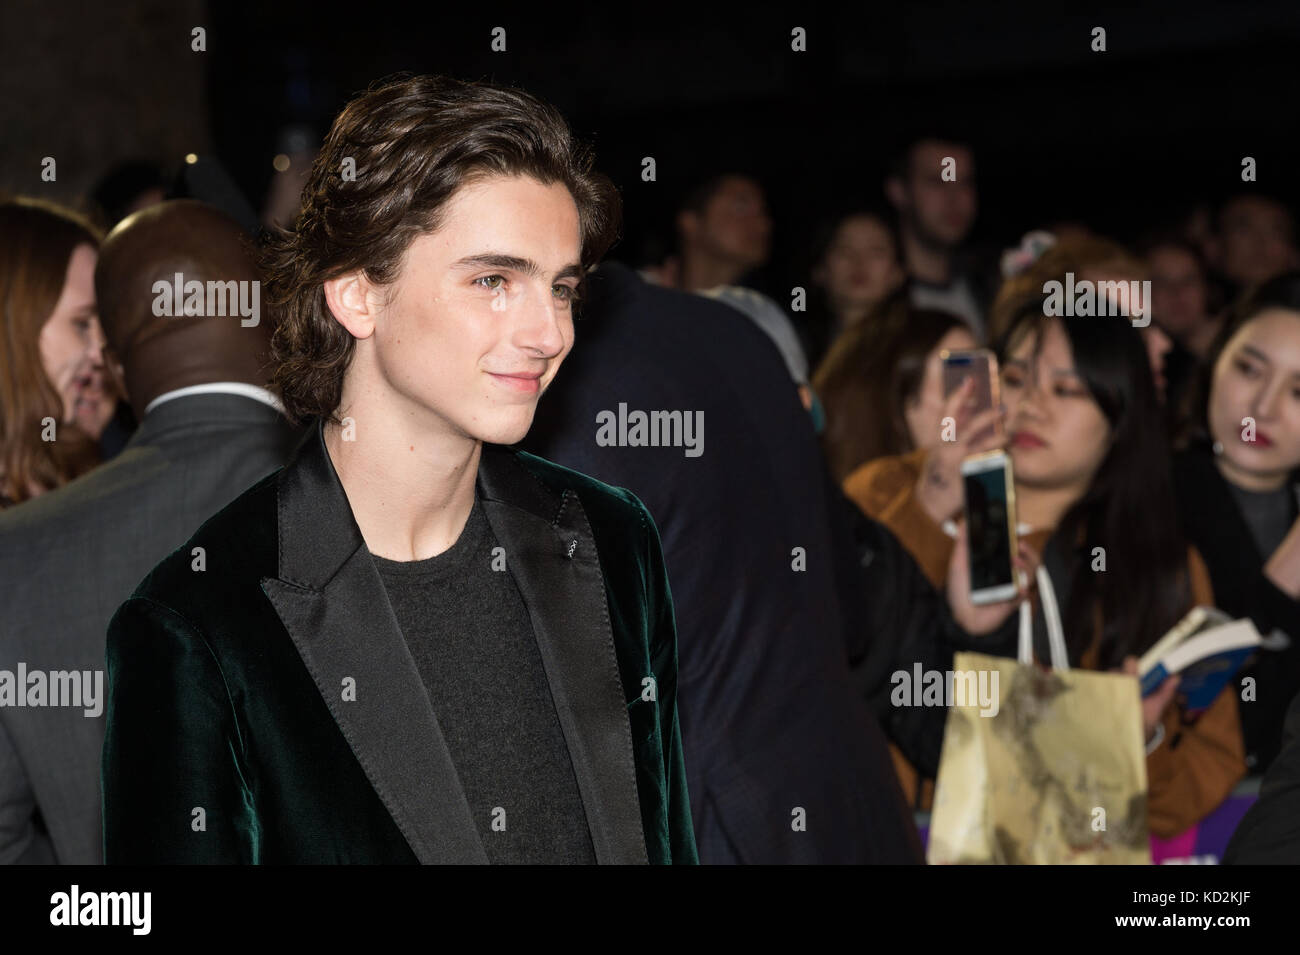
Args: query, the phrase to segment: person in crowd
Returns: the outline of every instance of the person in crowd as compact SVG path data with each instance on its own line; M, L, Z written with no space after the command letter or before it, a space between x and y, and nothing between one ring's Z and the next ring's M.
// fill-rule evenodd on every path
M101 234L91 222L75 212L43 200L20 198L0 202L0 355L0 509L20 503L62 485L101 463L98 441L116 407L103 355L104 340L96 309L93 280Z
M678 252L659 264L642 270L643 277L658 284L686 291L701 291L719 286L748 285L751 274L767 262L771 246L772 223L762 186L755 177L738 172L725 172L711 177L695 186L684 198L676 216Z
M1005 333L1010 318L1028 301L1042 300L1048 281L1066 282L1067 274L1072 274L1075 281L1120 283L1117 299L1109 304L1113 313L1121 311L1133 319L1141 309L1150 307L1150 302L1130 299L1132 282L1141 282L1149 278L1147 265L1117 242L1099 235L1067 236L1042 249L1028 266L1005 278L990 308L989 323L990 340L996 340ZM1160 402L1164 402L1167 383L1165 362L1173 346L1173 339L1156 323L1148 320L1140 329Z
M929 447L940 439L939 421L944 402L942 352L973 349L978 346L966 323L955 315L913 306L904 292L898 292L885 301L870 319L853 327L838 340L814 377L813 388L825 407L826 423L822 441L832 476L839 483L863 464L876 458L897 456Z
M767 334L785 361L796 390L806 409L819 419L821 411L809 384L809 362L797 329L782 306L767 295L746 285L747 280L766 262L769 254L772 225L761 186L756 179L740 173L724 173L712 177L694 187L684 200L675 221L679 254L668 256L661 264L639 270L643 279L672 288L702 294L720 300L744 313Z
M238 316L155 315L155 281L171 286L178 271L187 281L256 282L260 277L241 244L244 234L230 219L197 202L184 200L154 206L122 222L105 240L96 268L95 289L106 337L122 360L128 389L142 423L121 455L80 478L0 517L0 661L25 661L30 671L91 673L98 696L84 707L0 707L0 863L20 861L95 864L102 861L100 755L104 734L103 664L108 620L148 570L243 489L284 463L297 439L265 385L268 376L269 322L245 327Z
M1166 415L1169 433L1176 434L1183 428L1182 419L1187 413L1186 407L1208 352L1222 324L1216 286L1209 281L1208 271L1198 248L1191 241L1170 233L1149 238L1144 244L1143 253L1151 278L1151 319L1171 340L1170 350L1164 357Z
M960 586L952 588L950 609L890 533L858 513L829 479L810 422L795 398L779 355L746 318L712 300L655 286L614 262L605 262L593 273L583 322L564 370L541 403L525 448L629 490L645 502L660 529L680 636L679 705L695 832L704 863L842 863L919 861L919 843L897 786L880 729L922 765L937 765L943 726L930 712L889 706L890 673L924 659L926 667L951 668L952 645L1000 625L1015 604L973 608ZM647 437L621 439L613 423L641 412L682 423L678 430Z
M814 367L820 364L834 342L850 329L859 326L875 308L901 286L905 279L896 229L890 216L877 210L855 209L840 215L823 227L813 243L814 252L810 272L809 305L801 327L805 349Z
M808 362L797 331L786 312L772 299L760 292L740 286L719 286L699 292L705 296L722 302L746 314L770 339L782 357L797 392L806 410L814 414L815 421L819 420L822 412L811 387Z
M1247 864L1300 865L1300 695L1296 695L1287 711L1281 735L1283 741L1279 754L1261 782L1258 799L1248 810L1233 833L1222 860L1225 865Z
M1209 354L1198 410L1200 430L1174 458L1175 489L1185 532L1206 559L1218 606L1235 617L1251 617L1267 642L1241 676L1251 684L1238 686L1247 761L1252 773L1265 773L1279 751L1286 708L1300 689L1300 446L1300 272L1289 272L1265 283L1235 308Z
M1197 248L1190 241L1168 233L1148 240L1142 248L1152 283L1152 318L1173 340L1177 349L1198 361L1204 360L1221 326L1220 311L1212 297L1206 266Z
M941 137L923 136L912 140L896 157L884 185L886 197L898 213L903 261L914 305L954 313L966 320L977 340L986 341L985 311L988 297L978 273L962 261L962 248L972 229L979 208L974 153L968 144Z
M1124 318L1047 317L1043 298L1025 301L1009 317L1008 328L998 344L1006 422L1002 432L1012 460L1019 532L1041 554L1062 608L1071 666L1136 672L1136 659L1195 605L1215 603L1209 576L1199 555L1184 542L1177 520L1168 457L1147 352L1136 329ZM1166 839L1183 834L1222 802L1246 771L1234 686L1230 686L1192 723L1175 700L1176 676L1142 701L1148 752L1149 824L1152 835ZM943 526L958 517L962 508L960 465L977 435L993 446L1000 442L982 419L1003 414L994 408L966 420L971 381L953 394L943 413L955 418L958 441L941 443L927 453L918 473L895 458L869 463L847 478L845 492L870 516L879 518L898 536L937 586L943 582L954 544ZM1015 656L1016 632L1012 625L980 642L984 652ZM1039 641L1036 657L1047 660L1046 641ZM1094 570L1098 553L1104 555L1105 573Z
M1227 283L1227 299L1236 299L1252 287L1300 265L1294 216L1288 206L1277 197L1250 187L1232 194L1219 203L1214 218L1214 229L1210 244L1210 263L1220 279Z
M312 171L294 230L275 234L265 251L268 303L275 317L273 384L289 418L310 428L288 465L244 491L159 564L114 615L107 636L109 699L103 765L106 862L320 863L694 863L697 858L679 729L676 625L658 533L644 505L632 494L514 449L573 344L575 303L585 277L617 237L622 212L618 193L558 110L519 89L436 76L404 76L366 89L336 117ZM353 181L338 177L346 156L365 172ZM205 811L205 830L190 827L195 806ZM206 555L207 573L191 569L196 549Z

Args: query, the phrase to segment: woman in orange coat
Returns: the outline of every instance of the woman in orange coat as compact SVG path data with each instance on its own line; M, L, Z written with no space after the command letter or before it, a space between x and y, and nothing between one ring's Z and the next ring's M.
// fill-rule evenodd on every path
M959 515L962 505L960 462L966 455L1005 441L1012 459L1020 532L1032 549L1042 553L1062 606L1071 666L1135 672L1137 658L1195 605L1214 603L1208 576L1198 555L1187 547L1178 530L1159 402L1142 338L1127 320L1113 317L1045 317L1041 299L1020 306L998 346L1006 417L1004 426L993 432L997 410L967 420L962 404L969 395L969 385L953 395L944 413L955 419L958 440L898 458L876 460L855 471L845 482L845 491L865 513L887 526L906 546L935 586L943 586L954 543L943 527ZM1176 701L1177 677L1142 702L1148 750L1148 818L1152 835L1168 838L1182 833L1216 808L1246 772L1235 692L1231 682L1211 707L1192 720ZM1015 656L1016 630L1011 624L984 642L985 652ZM902 766L904 786L917 790L915 775Z

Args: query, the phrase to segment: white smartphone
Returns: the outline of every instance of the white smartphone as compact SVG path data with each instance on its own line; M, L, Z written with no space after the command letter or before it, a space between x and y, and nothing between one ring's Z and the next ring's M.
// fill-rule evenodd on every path
M968 545L971 600L973 604L987 604L1013 599L1018 593L1013 558L1017 551L1014 485L1011 461L1005 451L995 450L967 457L961 467L965 502L964 506Z

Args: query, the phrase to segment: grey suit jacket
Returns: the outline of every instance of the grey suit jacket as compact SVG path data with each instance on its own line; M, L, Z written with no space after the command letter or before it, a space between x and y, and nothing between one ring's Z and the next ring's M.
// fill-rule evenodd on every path
M0 512L0 864L19 862L96 864L102 862L100 763L104 734L106 628L114 612L158 562L184 543L206 519L287 460L302 437L275 409L252 398L227 392L170 398L149 413L119 456L62 488ZM38 811L49 837L35 825Z

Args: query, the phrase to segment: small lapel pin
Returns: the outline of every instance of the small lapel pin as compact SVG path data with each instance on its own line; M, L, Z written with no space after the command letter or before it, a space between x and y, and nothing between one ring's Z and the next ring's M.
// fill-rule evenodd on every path
M575 538L569 544L567 549L566 558L572 559L576 550L578 542Z

